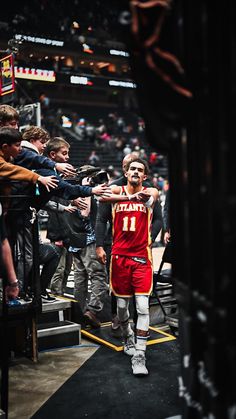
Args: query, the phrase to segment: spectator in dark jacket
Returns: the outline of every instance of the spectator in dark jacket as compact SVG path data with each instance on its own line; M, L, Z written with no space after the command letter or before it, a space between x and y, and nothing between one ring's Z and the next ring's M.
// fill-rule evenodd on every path
M80 305L81 309L84 314L85 322L95 328L100 327L100 321L98 317L103 308L103 297L108 293L107 272L105 266L97 260L96 251L96 243L95 228L97 208L97 201L92 197L85 198L88 207L84 210L80 210L76 213L68 214L68 221L71 226L73 218L75 223L73 229L70 241L69 251L73 253L74 269L74 295ZM86 165L81 167L80 173L84 172L84 176L80 178L82 184L90 184L91 180L91 175L86 174L86 168L91 172L92 166ZM90 280L90 293L88 292L89 284ZM96 167L93 167L94 171L96 171Z
M68 236L73 233L73 229L69 228L70 223L66 222L67 213L55 213L50 212L48 223L48 230L47 237L60 247L61 253L61 259L51 281L51 291L55 294L62 294L65 290L67 280L72 264L72 256L68 252L68 246L72 238ZM87 208L87 204L83 207L81 202L76 199L79 195L84 197L86 196L90 196L99 192L99 194L106 191L107 187L104 185L99 185L95 187L87 186L82 186L79 184L70 184L67 180L59 179L59 193L61 188L61 194L57 193L58 194L52 198L59 204L64 204L66 205L70 202L67 200L72 200L80 209ZM66 162L69 158L69 152L70 144L60 137L56 137L48 142L45 152L49 159L55 162ZM78 190L88 192L83 194L78 194ZM78 236L76 238L78 241Z

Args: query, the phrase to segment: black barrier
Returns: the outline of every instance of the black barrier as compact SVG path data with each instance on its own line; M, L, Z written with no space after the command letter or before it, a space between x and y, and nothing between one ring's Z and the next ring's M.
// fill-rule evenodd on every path
M205 0L196 2L169 0L161 2L133 2L129 16L132 24L123 24L123 32L130 55L142 115L145 121L147 141L159 152L168 152L170 189L170 219L172 247L172 273L175 279L177 299L179 304L179 335L181 346L181 360L180 395L183 401L183 419L190 419L235 417L236 407L235 381L236 377L235 358L236 354L235 333L235 299L236 197L234 137L236 113L235 103L236 95L235 62L235 2L228 2L225 9L220 2L213 4Z
M8 379L9 363L12 353L31 358L35 363L38 355L37 348L36 321L37 315L41 312L42 308L40 284L39 275L40 271L38 250L39 252L39 236L37 215L32 211L34 215L31 219L30 227L23 224L26 220L22 211L12 205L15 199L25 201L30 197L27 195L16 195L9 193L7 195L3 193L7 186L15 186L17 182L7 181L0 179L0 200L5 213L1 215L4 219L8 239L12 253L14 267L17 275L19 264L19 238L18 236L19 230L22 234L22 242L23 246L21 253L24 273L26 270L26 263L24 250L25 233L28 227L31 233L32 245L32 256L33 260L31 274L31 298L29 302L22 299L11 299L7 302L6 295L6 288L8 284L8 280L2 259L2 252L0 247L1 267L1 273L0 277L1 281L0 316L0 334L1 338L0 353L1 379L0 383L1 393L1 408L8 417Z

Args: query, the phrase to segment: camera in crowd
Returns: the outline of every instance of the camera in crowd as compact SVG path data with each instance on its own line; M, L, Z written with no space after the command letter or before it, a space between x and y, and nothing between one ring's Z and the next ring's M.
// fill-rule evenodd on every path
M103 170L99 167L97 167L89 165L85 165L78 168L76 170L76 174L74 178L66 179L72 183L77 183L81 184L83 179L85 178L89 178L89 186L93 187L100 184L107 183L108 183L109 179L108 174L105 170Z
M109 180L107 172L103 170L101 170L98 172L90 178L90 186L94 187L94 186L105 183L108 183Z

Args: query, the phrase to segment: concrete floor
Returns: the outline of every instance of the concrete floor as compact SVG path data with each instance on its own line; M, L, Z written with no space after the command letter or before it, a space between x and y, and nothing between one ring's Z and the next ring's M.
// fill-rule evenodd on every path
M76 371L81 367L86 360L90 358L99 347L82 338L81 344L76 347L70 348L53 350L39 353L39 359L37 364L26 358L23 358L13 361L9 373L9 406L8 419L30 419L32 416L55 391Z
M39 353L39 359L37 363L33 363L30 359L24 358L13 360L10 367L9 376L9 410L8 415L9 419L29 419L56 390L77 370L82 366L84 362L92 356L99 346L83 338L80 345L71 348L51 350ZM153 249L154 270L158 269L164 249L163 247L157 247ZM169 269L171 265L165 264L163 269Z

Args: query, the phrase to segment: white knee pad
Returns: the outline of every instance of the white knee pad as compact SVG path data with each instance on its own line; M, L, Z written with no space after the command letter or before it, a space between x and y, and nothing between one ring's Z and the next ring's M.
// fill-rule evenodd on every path
M122 322L127 321L128 318L129 320L129 309L128 311L129 304L129 300L130 299L126 298L117 297L117 309L119 320Z
M135 297L136 301L136 308L138 315L149 315L149 297L144 295L138 295Z
M150 297L141 295L137 296L136 297L136 308L138 316L136 328L144 331L148 331L149 325L149 298Z
M128 298L124 298L118 297L117 300L117 311L118 317L121 323L120 323L122 331L123 336L125 337L133 335L133 332L131 326L129 322L129 309L128 311L129 304L129 300Z

